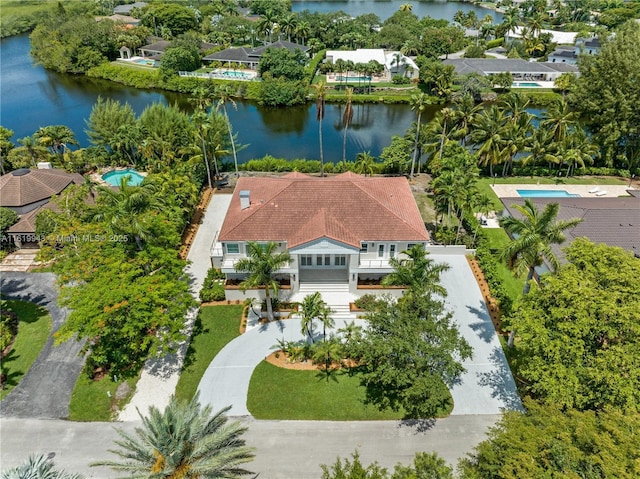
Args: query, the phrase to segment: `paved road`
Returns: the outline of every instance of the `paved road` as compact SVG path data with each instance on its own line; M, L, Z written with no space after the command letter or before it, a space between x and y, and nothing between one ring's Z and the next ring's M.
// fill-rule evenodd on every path
M318 479L321 475L320 464L333 464L338 456L345 457L358 448L364 464L376 460L384 466L391 467L398 462L409 463L417 451L437 451L449 464L454 464L484 438L488 428L498 420L500 416L454 416L426 424L411 424L390 421L368 422L272 421L242 420L250 427L246 437L248 444L256 449L256 459L247 465L249 469L259 474L259 479ZM110 423L77 423L55 420L9 419L4 418L0 420L0 461L3 470L21 464L30 453L55 453L54 461L57 467L93 478L113 478L117 474L106 468L89 468L91 462L113 458L107 450L113 448L112 440L118 436ZM139 422L127 422L114 425L132 433Z
M52 334L57 331L66 319L68 311L58 306L56 301L58 293L55 283L55 275L51 273L35 273L3 272L0 279L0 290L4 296L13 299L19 299L35 303L48 309L52 319L52 331L42 351L20 383L0 404L0 416L40 418L67 418L69 413L69 403L74 386L84 364L84 358L79 355L83 343L71 340L54 348Z

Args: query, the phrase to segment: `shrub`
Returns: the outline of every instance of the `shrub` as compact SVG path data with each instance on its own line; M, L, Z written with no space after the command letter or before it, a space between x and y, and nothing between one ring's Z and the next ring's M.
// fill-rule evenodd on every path
M489 49L497 47L503 45L504 41L504 38L502 37L496 39L488 41L486 44L487 49Z
M394 75L392 78L392 83L395 84L408 84L412 81L410 79L401 75Z
M225 299L225 293L223 280L225 276L219 269L211 268L208 272L199 295L202 302L221 301Z
M17 334L18 322L17 315L10 310L8 304L5 300L0 300L0 352L4 351L11 343Z
M372 311L375 307L376 303L378 299L376 295L370 294L366 294L356 299L355 306L361 309L368 311Z
M485 52L485 48L481 45L477 45L471 44L473 45L469 45L465 51L464 56L466 58L481 58L484 56Z

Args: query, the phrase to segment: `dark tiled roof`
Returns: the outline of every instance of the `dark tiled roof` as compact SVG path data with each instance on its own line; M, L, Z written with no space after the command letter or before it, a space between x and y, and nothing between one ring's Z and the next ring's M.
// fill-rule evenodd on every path
M150 51L155 52L164 52L171 45L171 41L161 40L160 41L141 47L140 50Z
M538 208L544 208L547 203L558 203L560 207L558 215L558 220L566 220L574 218L582 218L582 222L574 228L565 232L567 240L561 247L553 246L554 252L562 258L561 248L568 246L576 237L586 237L596 243L604 243L608 245L621 247L636 254L640 254L640 197L632 196L627 197L607 198L530 198ZM519 212L512 207L513 204L524 205L524 198L502 198L501 200L511 215L520 216Z
M530 62L520 59L484 59L463 58L459 59L448 59L443 61L443 63L453 65L457 74L465 74L473 72L487 74L504 72L517 73L550 73L555 70L550 68L548 63Z
M238 48L228 48L224 50L212 53L208 55L202 59L210 61L237 62L255 62L259 60L259 57L251 55L251 50L244 47L240 47Z
M572 49L564 49L558 48L548 56L561 57L576 58L575 51Z
M62 170L54 169L41 169L33 170L24 169L11 172L0 177L0 204L4 207L18 207L25 206L46 199L61 192L71 183L81 184L85 181L82 176L78 174L71 174Z
M298 49L303 52L307 52L310 48L310 47L295 43L283 40L279 40L269 44L255 48L254 51L255 53L260 55L268 48L285 48L292 52Z
M572 64L566 63L543 62L545 63L543 64L547 66L551 69L560 72L570 72L574 73L579 71L578 67Z

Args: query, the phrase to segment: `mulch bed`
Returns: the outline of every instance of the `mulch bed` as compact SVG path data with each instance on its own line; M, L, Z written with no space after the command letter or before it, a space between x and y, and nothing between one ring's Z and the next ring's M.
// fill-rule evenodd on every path
M475 258L467 256L467 260L470 266L476 280L479 286L484 300L486 304L491 318L495 328L499 335L500 334L505 335L501 328L501 312L497 300L492 296L483 272Z

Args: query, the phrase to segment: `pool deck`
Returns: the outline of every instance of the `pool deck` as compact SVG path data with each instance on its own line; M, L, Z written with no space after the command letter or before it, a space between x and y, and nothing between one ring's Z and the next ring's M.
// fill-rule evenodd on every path
M607 198L627 195L628 186L623 184L617 185L574 185L562 184L558 185L540 184L496 184L491 187L499 198L512 198L521 196L517 192L518 189L534 190L562 190L572 194L577 194L581 197ZM597 196L593 193L588 192L598 186L599 192L606 191L607 195Z
M90 179L99 185L109 187L116 188L118 187L109 183L103 179L103 175L115 171L124 171L129 170L135 168L129 167L117 167L115 168L105 168L101 169L97 172L90 175ZM146 177L148 174L147 172L135 170L140 176Z

